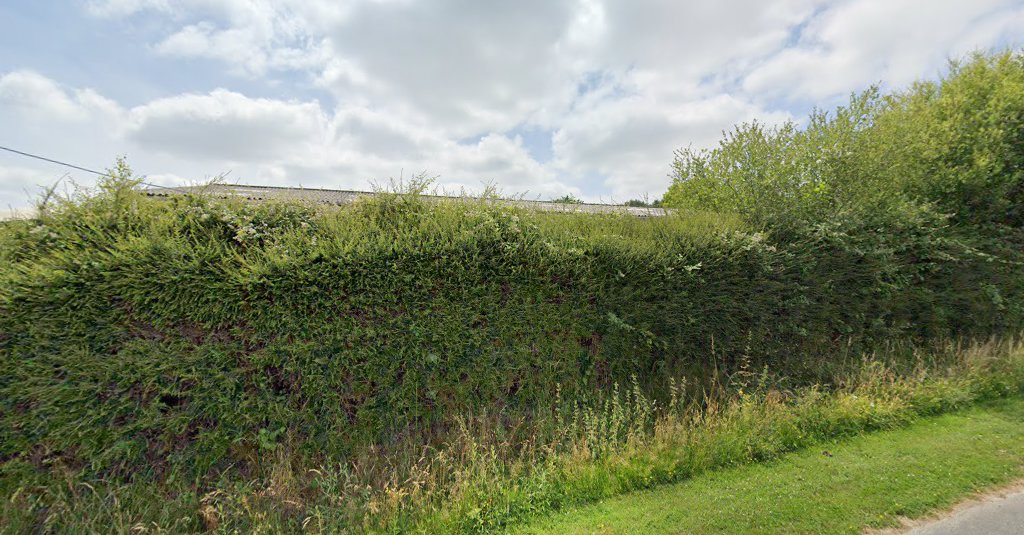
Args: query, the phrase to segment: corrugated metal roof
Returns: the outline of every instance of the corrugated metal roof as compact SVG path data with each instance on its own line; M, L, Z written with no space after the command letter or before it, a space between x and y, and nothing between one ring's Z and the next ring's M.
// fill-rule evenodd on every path
M255 201L274 200L293 200L335 205L344 205L352 203L359 197L377 195L373 192L311 188L301 188L270 186L214 184L211 185L155 189L149 189L145 192L152 196L170 196L186 193L193 193L217 196L233 196ZM504 200L509 204L529 209L553 212L576 213L625 213L640 217L663 216L669 214L670 210L662 208L629 207L620 205L587 203L575 204L525 200ZM425 198L441 200L448 199L458 201L459 197L424 195Z

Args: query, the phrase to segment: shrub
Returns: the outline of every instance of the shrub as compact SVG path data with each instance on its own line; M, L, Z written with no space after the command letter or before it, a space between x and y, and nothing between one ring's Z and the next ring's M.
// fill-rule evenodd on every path
M755 122L735 127L713 150L681 149L675 156L672 185L664 198L666 206L737 212L756 224L772 225L824 220L869 212L877 219L885 214L898 219L907 211L931 210L938 215L948 215L955 225L983 226L1002 225L1020 229L1024 221L1021 207L1024 177L1024 54L1007 51L995 54L976 54L964 61L952 62L948 73L937 82L920 82L905 90L883 95L876 87L851 98L850 103L831 112L815 111L804 129L791 122L771 128Z

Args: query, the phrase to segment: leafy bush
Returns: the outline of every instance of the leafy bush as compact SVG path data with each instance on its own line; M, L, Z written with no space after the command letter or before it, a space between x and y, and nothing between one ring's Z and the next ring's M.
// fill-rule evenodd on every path
M1024 184L1024 53L1005 52L997 54L976 54L965 61L952 63L948 72L939 82L921 82L904 91L882 95L876 87L853 97L848 105L831 112L815 111L804 129L791 122L770 128L756 122L737 126L712 150L681 149L674 160L674 181L664 199L666 206L737 212L756 224L773 225L824 220L869 212L898 219L907 211L931 210L938 216L949 215L953 224L979 226L1003 225L1018 229L1023 225L1022 196Z
M583 204L583 201L571 194L568 194L561 197L555 198L549 202L564 204Z
M656 199L652 201L648 202L647 200L635 199L631 199L622 204L623 206L632 207L650 207L657 208L662 206L662 202L661 199Z
M905 91L890 96L875 121L875 129L865 142L865 159L874 154L873 166L866 171L877 175L880 181L896 183L909 198L932 204L939 212L951 214L954 223L962 225L1024 227L1024 52L991 55L976 54L968 60L952 63L948 75L937 82L922 82Z
M260 430L261 448L269 454L252 472L233 473L201 485L171 477L131 479L86 477L80 468L56 465L42 472L21 458L0 465L0 519L10 531L97 532L335 533L339 532L494 533L541 514L570 508L622 493L686 479L714 469L775 458L793 450L873 430L896 428L925 417L1024 392L1024 354L1014 342L989 343L968 347L946 345L923 351L895 347L862 361L853 360L845 370L832 378L833 387L780 388L778 375L746 369L720 379L718 387L693 393L685 381L669 382L670 397L663 403L646 395L636 382L580 399L555 398L553 404L541 406L530 422L488 412L458 416L443 440L424 446L413 439L366 451L338 463L314 464L311 459L291 457L293 444L273 431Z

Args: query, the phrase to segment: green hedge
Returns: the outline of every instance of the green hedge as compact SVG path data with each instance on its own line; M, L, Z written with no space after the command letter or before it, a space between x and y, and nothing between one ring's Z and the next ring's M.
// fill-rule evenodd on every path
M893 338L927 340L959 335L982 336L1021 328L1021 279L1014 237L981 243L920 222L832 222L771 235L748 231L736 218L690 211L661 218L533 213L486 201L432 202L413 195L382 195L345 208L326 210L288 204L251 204L193 196L156 201L133 191L127 176L112 176L101 194L51 206L37 219L0 226L0 427L0 462L49 469L55 462L106 477L186 475L198 482L230 466L241 471L282 444L313 458L338 460L362 445L392 441L410 434L441 432L452 416L483 411L522 415L552 401L559 384L564 397L636 378L656 396L667 396L664 380L675 375L701 376L701 370L768 364L799 377L836 364L816 357L845 346L868 349Z

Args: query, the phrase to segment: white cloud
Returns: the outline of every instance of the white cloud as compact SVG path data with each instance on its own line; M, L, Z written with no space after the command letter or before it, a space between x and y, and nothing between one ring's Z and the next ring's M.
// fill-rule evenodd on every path
M709 146L736 122L755 118L771 123L804 114L807 103L829 105L838 97L881 79L895 85L938 72L946 58L1024 36L1024 6L1017 0L813 0L681 2L658 0L531 0L517 3L393 0L89 0L86 11L104 23L138 28L145 41L127 42L156 67L175 58L174 69L143 81L151 95L130 101L123 91L67 87L35 71L0 72L0 133L8 133L26 147L96 168L125 153L139 170L170 184L232 170L232 178L248 182L365 188L368 180L425 170L440 175L445 185L478 187L482 180L492 180L507 191L553 196L569 193L620 199L664 192L673 150L685 145ZM230 76L204 87L209 66L222 65ZM110 64L119 79L144 75ZM542 132L525 140L515 132ZM98 82L117 78L96 72Z
M429 128L403 122L401 117L355 106L327 112L315 101L289 101L250 97L220 88L205 94L185 94L154 100L126 110L117 107L91 90L63 90L51 80L35 73L30 76L8 75L0 79L0 119L11 116L9 125L32 124L35 132L21 138L26 150L102 171L116 155L127 154L133 167L152 183L173 186L231 171L231 178L242 182L368 189L370 182L421 171L441 175L440 185L448 189L481 189L483 181L494 181L511 193L526 191L552 196L579 191L577 187L557 181L555 173L535 161L518 139L492 133L472 143L461 143ZM1 175L0 198L25 199L23 187L36 181L50 183L65 171L54 163L31 162ZM24 97L24 88L43 88L54 109L35 110ZM82 118L95 115L93 101L103 103L109 128L96 129ZM77 129L73 149L64 148L52 142L52 132L66 132L70 128ZM70 171L75 180L88 185L94 178L87 173Z
M575 110L554 135L555 164L573 175L598 175L607 177L606 186L612 198L621 200L641 196L647 192L657 195L664 190L674 150L691 143L698 147L713 145L729 125L756 119L769 123L780 123L790 118L788 113L767 111L733 95L719 94L706 96L694 95L688 99L677 99L670 106L665 100L638 95L626 97L609 102L599 101Z
M18 165L0 165L0 212L12 209L17 210L29 207L43 192L43 186L51 186L57 184L63 175L61 171L51 171Z
M535 161L522 145L521 140L495 134L489 134L473 145L448 144L441 153L444 165L452 172L442 175L444 182L474 190L480 189L482 183L494 182L508 193L538 195L548 198L569 193L579 194L580 189L557 179L554 172Z
M14 71L0 74L0 137L3 145L24 151L70 162L102 171L119 154L124 154L124 147L115 140L123 131L125 111L113 101L88 88L64 88L51 79L33 71ZM16 207L27 206L42 186L49 186L65 175L87 185L94 181L95 177L88 173L0 151L0 207L12 206ZM102 156L97 160L97 147L102 147Z
M185 57L205 57L222 60L231 63L238 63L255 70L263 70L264 66L261 62L255 65L251 64L252 48L252 40L247 33L237 29L225 31L218 31L211 23L201 22L183 28L156 45L156 50L163 54ZM261 60L263 55L258 55Z
M731 69L753 62L783 46L792 28L803 21L825 2L821 0L784 0L769 2L746 0L723 0L712 2L665 2L661 0L609 0L604 2L607 25L606 33L592 50L594 62L615 65L657 69L663 73L695 80L720 74L723 69Z
M29 119L52 120L68 122L100 121L110 116L116 116L119 112L119 106L111 100L103 97L91 89L79 89L69 93L52 80L33 71L14 71L0 76L0 106Z
M238 93L220 89L205 95L189 94L157 100L131 109L126 137L148 151L182 157L193 157L208 160L261 162L276 159L302 147L322 142L326 132L327 120L317 102L300 102L265 99L252 99Z
M321 67L329 61L330 55L325 43L303 35L280 37L272 25L233 27L222 29L207 20L184 27L155 45L154 50L162 55L186 58L201 58L221 61L230 65L233 73L249 76L261 76L269 70L300 70Z
M545 0L511 3L470 3L447 0L428 3L404 2L368 2L358 5L344 18L335 23L327 36L337 57L373 81L373 86L352 87L350 78L327 78L328 86L343 99L355 90L365 93L376 104L407 116L412 120L427 122L457 138L508 129L549 107L564 107L572 97L575 81L574 73L558 47L574 17L575 2L554 2Z
M844 2L809 21L797 46L785 49L748 74L743 88L752 93L818 100L845 93L872 83L884 82L890 86L901 86L923 76L934 76L950 57L957 57L978 48L986 48L1000 42L1003 36L1024 34L1024 5L1015 0L908 0L897 2L886 0L860 0Z

